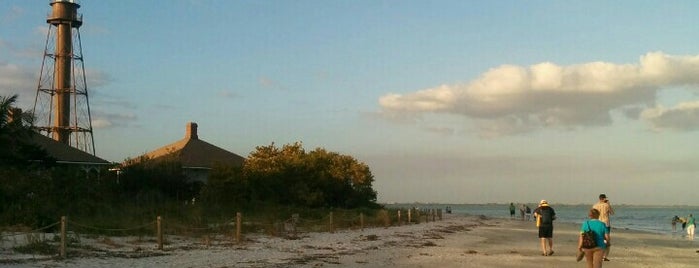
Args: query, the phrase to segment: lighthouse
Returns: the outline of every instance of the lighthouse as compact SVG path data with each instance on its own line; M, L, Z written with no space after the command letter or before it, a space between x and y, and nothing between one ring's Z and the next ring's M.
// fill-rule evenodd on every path
M36 130L56 141L95 155L94 140L92 133L92 127L85 72L82 51L82 47L79 30L83 23L82 16L78 11L80 4L75 0L54 0L50 2L51 10L46 20L48 27L46 42L33 111L34 117L33 125Z

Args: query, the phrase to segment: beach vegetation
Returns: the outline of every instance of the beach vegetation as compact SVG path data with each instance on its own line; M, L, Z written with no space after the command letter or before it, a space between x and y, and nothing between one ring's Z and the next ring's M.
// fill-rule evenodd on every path
M57 165L38 147L32 144L30 137L36 133L30 128L31 118L23 116L21 121L12 120L10 112L16 96L0 98L0 178L0 230L8 230L1 226L25 226L31 229L53 226L44 231L57 231L55 223L64 215L75 229L82 225L92 227L76 231L117 235L126 233L117 230L124 227L141 226L129 230L129 234L151 234L155 217L162 216L169 224L166 228L179 226L202 227L230 224L238 211L246 215L246 219L265 225L287 220L296 215L303 219L315 219L325 223L330 212L335 212L339 220L334 224L342 224L340 219L358 218L359 213L371 217L381 206L376 203L377 194L372 185L374 179L369 166L351 156L318 148L307 151L300 142L278 146L274 144L256 147L242 166L219 165L210 170L207 182L189 178L177 158L139 159L124 166L119 174L101 168L97 176L90 176L79 166Z

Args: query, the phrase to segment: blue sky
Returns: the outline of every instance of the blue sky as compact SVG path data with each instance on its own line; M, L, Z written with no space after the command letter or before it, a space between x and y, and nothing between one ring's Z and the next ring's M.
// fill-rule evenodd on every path
M699 3L692 1L441 1L210 1L200 0L146 1L82 1L79 12L83 14L82 41L98 157L117 162L182 139L187 121L199 123L199 138L246 157L256 146L301 141L308 150L318 147L352 156L372 167L380 202L450 202L459 203L514 202L591 203L604 191L613 202L632 204L696 204L696 180L699 175L699 139L699 29L696 19ZM20 108L32 109L44 44L49 0L3 0L0 4L0 95L20 94Z

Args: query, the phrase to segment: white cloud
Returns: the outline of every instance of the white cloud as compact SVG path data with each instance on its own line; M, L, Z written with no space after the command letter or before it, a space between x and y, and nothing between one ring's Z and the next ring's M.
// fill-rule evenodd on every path
M651 125L654 130L661 130L665 129L678 130L699 130L699 101L693 101L691 102L684 102L679 104L675 107L667 108L660 106L646 110L641 113L641 118L645 119Z
M137 121L137 116L133 114L122 114L103 112L95 111L92 115L92 127L95 129L103 129L121 126L127 126L131 123Z
M104 72L99 70L86 68L85 71L85 77L87 81L88 90L93 90L93 89L102 87L109 84L113 81L112 77L108 74ZM80 74L75 74L78 75Z
M23 107L33 105L34 97L36 95L36 91L38 80L38 76L39 68L30 68L10 63L4 63L0 62L0 96L19 94L18 104ZM96 70L86 69L86 77L88 85L88 90L92 91L110 83L112 79L106 73Z
M17 94L19 96L17 103L19 107L29 107L33 102L33 98L36 93L36 86L37 80L35 77L35 72L18 65L4 63L0 62L0 95L5 96L9 96Z
M108 120L104 118L94 118L96 119L92 119L92 127L95 129L103 129L112 127L113 123Z
M19 89L26 88L35 88L32 85L36 83L34 77L34 73L18 65L6 63L0 63L0 90L11 90L15 91Z
M560 66L550 62L544 62L526 67L511 65L504 65L487 71L477 79L465 84L443 85L406 94L389 93L379 99L383 114L394 117L398 114L417 116L428 114L452 114L467 117L474 120L481 135L490 137L531 131L543 128L567 128L607 125L612 124L611 111L633 107L653 105L656 101L656 93L663 88L681 85L699 85L699 56L672 56L657 51L641 56L638 64L617 64L605 62L594 62L565 66Z

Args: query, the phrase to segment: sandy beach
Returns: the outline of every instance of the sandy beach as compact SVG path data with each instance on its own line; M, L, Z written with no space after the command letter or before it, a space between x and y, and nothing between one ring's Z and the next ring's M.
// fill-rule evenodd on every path
M78 251L65 260L20 255L3 250L0 266L15 267L584 267L584 262L575 262L578 225L556 223L554 234L554 256L541 256L536 228L533 222L504 219L491 219L475 216L447 215L441 221L384 228L369 228L362 230L341 230L334 233L301 233L298 239L290 239L257 235L247 235L244 243L235 244L224 238L195 238L168 237L168 243L162 251L156 249L152 241L136 241L132 238L109 238L99 237L82 239L81 244L89 244L84 252ZM613 246L610 261L604 263L604 267L697 267L698 256L696 243L678 235L649 233L615 229L612 233Z

